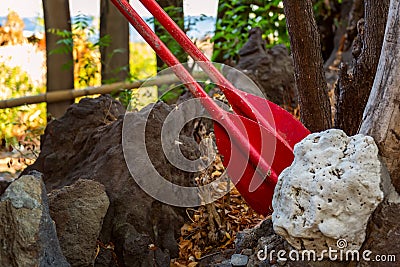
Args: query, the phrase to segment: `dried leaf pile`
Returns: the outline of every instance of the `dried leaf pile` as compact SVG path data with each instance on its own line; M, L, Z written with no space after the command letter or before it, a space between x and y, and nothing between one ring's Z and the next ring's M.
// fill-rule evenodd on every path
M179 239L179 258L171 261L171 266L181 267L186 266L192 267L197 265L199 261L209 256L218 251L234 247L234 242L236 233L244 229L253 227L265 218L258 214L249 207L227 176L220 155L211 153L214 158L212 164L196 179L197 185L203 185L218 180L217 187L214 191L225 195L216 201L209 204L203 205L195 209L187 209L187 214L190 222L183 225L181 229L181 236ZM210 148L210 143L204 145L210 150L216 148Z

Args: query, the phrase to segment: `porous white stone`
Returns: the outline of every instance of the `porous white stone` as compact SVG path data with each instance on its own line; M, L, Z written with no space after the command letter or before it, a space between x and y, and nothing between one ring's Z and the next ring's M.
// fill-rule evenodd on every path
M313 250L319 253L330 248L334 250L358 250L365 239L366 226L370 216L384 196L380 188L381 176L381 164L378 158L378 149L372 137L360 135L349 137L341 130L331 129L323 132L311 134L295 146L294 151L295 158L291 166L285 169L279 177L275 191L272 204L274 211L272 217L274 231L285 238L292 246L299 250Z

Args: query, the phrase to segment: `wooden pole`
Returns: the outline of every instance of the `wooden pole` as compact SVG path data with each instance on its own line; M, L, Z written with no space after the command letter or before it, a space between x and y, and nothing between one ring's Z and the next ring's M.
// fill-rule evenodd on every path
M22 105L35 104L44 102L49 103L53 103L68 100L72 100L79 97L97 94L108 94L114 92L125 90L130 90L138 88L142 86L156 86L175 83L180 83L180 81L175 75L171 74L172 75L165 75L157 76L150 80L140 80L130 83L125 82L121 82L99 86L100 87L92 87L81 89L76 90L72 89L56 91L36 95L32 96L26 96L18 98L9 99L0 101L0 109L16 107ZM193 76L198 79L202 79L203 80L207 79L204 73L195 73Z

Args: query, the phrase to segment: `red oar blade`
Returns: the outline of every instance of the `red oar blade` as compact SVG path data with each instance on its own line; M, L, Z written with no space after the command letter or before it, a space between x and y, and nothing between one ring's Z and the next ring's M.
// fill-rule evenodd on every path
M241 92L242 97L246 99L255 110L253 112L259 115L264 120L258 120L264 127L268 127L267 123L273 128L275 128L276 134L281 141L287 142L289 146L293 149L295 144L299 142L311 133L304 125L291 114L287 111L276 104L263 98L257 96L252 94L248 94ZM236 106L232 106L233 109L236 113Z
M242 134L247 137L252 146L259 152L261 158L266 161L270 169L266 174L259 169L258 162L249 159L249 153L241 148L234 139L230 138L229 130L224 129L223 123L217 122L214 125L214 129L219 153L223 155L223 163L236 187L249 205L257 212L265 215L271 212L271 203L274 190L278 176L283 170L290 165L293 160L293 154L290 148L276 137L274 133L255 122L239 115L227 113L228 118Z

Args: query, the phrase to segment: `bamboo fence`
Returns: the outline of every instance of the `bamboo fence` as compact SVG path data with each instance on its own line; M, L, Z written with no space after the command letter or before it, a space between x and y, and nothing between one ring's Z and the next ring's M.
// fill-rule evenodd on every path
M172 74L167 75L160 75L148 80L140 80L129 83L127 82L121 82L94 87L90 87L83 89L71 89L55 91L45 93L31 96L26 96L18 98L14 98L5 100L0 100L0 109L11 108L23 105L42 103L42 102L51 103L68 100L74 99L80 97L97 94L107 94L124 90L130 90L139 88L143 85L147 87L152 86L158 86L167 84L171 84L175 83L180 82L178 78ZM200 72L192 74L197 79L207 79L204 73Z

